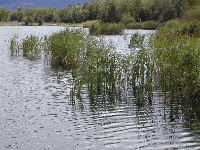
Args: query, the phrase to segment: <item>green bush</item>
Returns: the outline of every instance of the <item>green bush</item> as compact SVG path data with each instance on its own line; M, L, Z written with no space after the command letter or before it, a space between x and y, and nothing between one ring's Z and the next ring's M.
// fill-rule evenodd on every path
M195 6L195 7L187 11L183 14L183 19L190 21L200 21L200 6Z
M126 25L131 23L135 23L136 22L134 18L128 13L129 14L124 15L120 21L120 23L122 23Z
M171 20L167 22L166 22L165 26L162 27L159 31L160 34L170 34L172 36L184 36L182 35L189 36L199 36L200 34L200 22L189 21L177 19L173 20Z

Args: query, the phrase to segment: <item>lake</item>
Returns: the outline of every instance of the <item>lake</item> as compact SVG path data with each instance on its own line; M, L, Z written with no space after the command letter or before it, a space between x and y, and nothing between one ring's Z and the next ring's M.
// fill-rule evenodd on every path
M135 100L131 95L120 99L109 97L105 98L99 97L92 101L87 97L87 93L83 93L84 97L80 100L76 99L72 100L70 96L70 89L72 85L71 76L70 72L59 71L44 63L43 59L31 61L21 56L11 56L9 50L9 41L14 35L18 35L21 40L31 34L39 36L50 35L55 32L65 29L65 27L49 26L30 27L12 26L0 26L0 118L0 149L41 150L53 149L58 150L78 149L82 150L97 149L145 149L149 150L164 149L200 149L200 122L200 118L197 110L192 108L198 104L185 104L165 99L161 92L155 90L152 105L146 106L138 107ZM128 47L131 34L138 32L141 34L150 35L156 32L149 30L125 30L125 35L107 36L104 38L115 45L118 52L126 53L130 51Z

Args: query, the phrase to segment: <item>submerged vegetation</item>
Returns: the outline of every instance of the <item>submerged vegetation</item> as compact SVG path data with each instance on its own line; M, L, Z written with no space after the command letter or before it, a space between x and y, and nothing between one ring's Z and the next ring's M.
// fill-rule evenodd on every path
M38 55L43 48L47 59L52 66L61 66L71 72L74 82L74 87L72 91L73 95L81 96L81 91L83 87L87 87L91 98L97 95L117 94L130 92L137 99L139 103L151 103L152 93L155 90L160 90L173 99L198 99L200 95L200 62L200 40L199 42L200 30L199 25L194 23L176 19L169 21L162 27L160 27L155 36L151 38L151 41L148 47L143 46L145 36L137 34L132 35L129 46L133 51L129 54L123 54L117 53L112 45L108 45L101 37L89 36L80 29L68 29L55 33L48 37L45 37L43 41L33 36L28 37L21 43L18 42L17 36L10 40L10 49L12 54L19 53L22 51L23 55L30 57L38 56Z
M198 25L193 22L186 22L182 20L172 20L168 22L167 21L166 25L159 30L153 43L155 61L157 69L157 83L161 87L162 91L170 93L170 96L178 99L182 98L193 99L199 99L200 89L199 85L200 83L200 65L199 61L200 57L200 42L198 37L200 36L200 29Z
M45 37L43 41L33 36L28 37L20 44L16 36L10 41L10 49L12 54L17 53L21 50L23 54L29 57L38 55L41 49L43 49L47 59L52 66L61 66L71 72L74 83L74 87L71 95L81 97L81 90L85 87L87 87L90 98L93 98L98 95L117 94L131 94L138 100L139 104L147 103L151 103L152 95L153 91L160 90L171 98L176 99L199 99L200 93L200 42L199 37L200 30L199 25L194 23L176 19L169 21L162 27L160 27L155 36L152 37L148 47L143 46L145 36L137 34L132 35L129 46L133 51L129 54L125 54L117 53L112 45L108 45L101 37L89 36L80 29L68 29L55 33L48 37Z
M71 72L73 79L74 83L74 87L72 90L72 95L75 96L81 97L81 91L84 87L88 88L89 97L93 98L98 95L103 95L116 94L120 96L120 93L128 94L127 91L131 89L133 95L136 97L141 105L141 101L149 103L152 97L152 84L150 84L152 81L153 70L150 66L151 58L147 50L143 49L141 45L137 45L142 49L140 52L136 53L133 51L130 55L120 54L117 53L112 45L108 45L103 39L94 37L86 34L80 29L76 29L72 30L67 29L56 33L44 38L43 43L41 40L40 43L41 49L43 49L47 60L50 60L49 63L54 66L61 66ZM31 40L35 42L35 37L31 36L25 39L20 45L21 49L20 49L24 54L24 51L29 54L31 52L38 54L38 51L32 51L33 48L37 47L38 43L36 42L29 43L30 47L23 46ZM11 39L11 51L14 51L15 47L13 43L18 39ZM30 51L26 52L28 48Z
M31 59L35 59L39 57L40 57L41 51L41 41L42 39L32 35L30 36L28 36L22 41L23 42L19 41L18 36L14 36L10 41L10 49L12 57L14 55L18 55L22 54L23 56L28 58Z
M46 58L52 66L61 66L68 70L72 75L74 83L74 87L72 91L72 95L81 97L81 89L87 87L90 98L98 95L117 94L131 94L142 104L143 102L151 103L152 96L152 92L156 90L160 90L167 96L174 99L192 99L199 100L200 92L200 65L199 61L200 57L200 22L199 17L200 11L200 4L198 0L182 0L178 1L160 0L149 1L147 0L142 1L134 0L107 0L103 1L95 0L90 3L78 4L68 6L59 10L55 8L43 7L39 9L30 8L30 9L19 8L15 11L10 12L3 8L0 13L8 13L12 20L16 20L20 22L25 21L26 24L47 22L54 22L77 23L84 22L88 20L96 20L94 21L85 23L84 27L89 27L90 35L88 35L81 30L71 30L67 29L58 33L55 33L48 37L41 39L34 36L30 36L20 42L16 36L10 40L10 46L11 54L23 54L24 56L34 58L40 56L41 50L43 50ZM110 35L121 34L124 28L134 29L139 28L148 29L157 28L157 34L152 37L148 47L143 46L145 37L138 34L132 35L129 46L132 50L131 54L126 54L117 53L112 45L108 45L101 37L90 36L103 34ZM9 21L7 17L0 20Z

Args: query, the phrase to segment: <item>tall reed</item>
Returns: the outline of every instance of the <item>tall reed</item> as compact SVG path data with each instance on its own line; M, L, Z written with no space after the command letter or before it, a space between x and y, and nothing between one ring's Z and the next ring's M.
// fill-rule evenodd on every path
M23 54L23 56L31 59L37 58L39 57L41 52L41 48L42 38L39 38L33 35L28 36L24 39L21 42L18 37L18 36L15 35L10 41L10 47L11 55L18 55Z
M114 24L99 22L97 22L90 26L89 30L91 35L115 35L122 34L124 28L123 24Z
M11 37L10 44L10 49L11 55L15 55L19 54L20 48L20 43L18 41L18 37L16 34L12 39Z
M153 41L154 55L154 59L156 66L157 70L156 77L157 83L161 88L165 92L169 92L171 97L179 99L179 98L194 99L198 98L200 94L200 86L199 88L200 80L200 65L199 61L200 57L200 46L197 32L192 33L190 28L188 28L190 23L183 24L183 21L175 20L167 22L165 26L160 29L156 36L155 40ZM179 27L178 29L175 27Z
M41 41L42 39L32 35L31 36L27 36L22 42L22 47L23 55L26 57L31 58L35 58L39 57L41 50Z
M81 98L81 90L87 86L89 98L93 99L98 96L115 95L121 96L120 94L126 96L127 90L131 89L132 93L138 101L138 104L151 103L152 95L153 70L152 61L152 53L149 49L145 49L142 45L144 38L143 36L135 35L131 45L133 49L133 51L130 55L120 54L116 52L114 46L107 43L103 38L91 36L86 34L82 31L78 29L69 30L71 29L66 29L58 33L54 33L50 36L44 38L44 43L37 38L33 36L27 37L22 43L23 53L27 55L31 55L35 51L37 55L38 46L38 42L42 45L41 49L44 49L45 54L47 59L49 59L52 66L61 66L71 72L73 80L72 97L76 96ZM140 52L135 52L136 47L140 48Z
M54 65L61 65L67 67L75 67L78 63L84 56L81 54L84 53L84 50L85 34L79 29L75 30L66 29L58 33L54 33L50 36L49 37L45 37L44 44L44 50L47 57L51 60L51 64Z

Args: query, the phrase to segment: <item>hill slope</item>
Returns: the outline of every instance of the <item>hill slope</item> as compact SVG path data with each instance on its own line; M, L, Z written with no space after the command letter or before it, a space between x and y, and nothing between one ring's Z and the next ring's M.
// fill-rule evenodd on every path
M1 0L0 5L0 7L5 7L9 9L15 9L20 6L22 6L26 8L33 7L50 6L52 6L60 8L65 7L70 4L74 4L79 2L80 3L84 3L86 0ZM89 1L91 0L88 0Z

